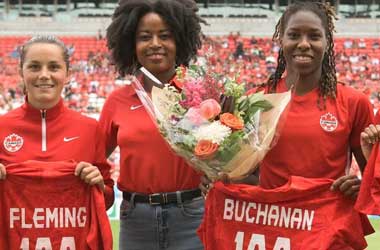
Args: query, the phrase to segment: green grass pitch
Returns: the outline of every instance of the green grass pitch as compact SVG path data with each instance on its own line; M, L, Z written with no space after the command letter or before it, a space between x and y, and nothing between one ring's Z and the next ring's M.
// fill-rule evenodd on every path
M365 250L379 250L380 248L380 218L371 218L370 220L372 224L376 231L375 233L367 237L366 237L368 244L368 248ZM113 250L118 250L119 229L119 221L118 221L112 220L114 221L111 221L112 232L113 232L114 245Z

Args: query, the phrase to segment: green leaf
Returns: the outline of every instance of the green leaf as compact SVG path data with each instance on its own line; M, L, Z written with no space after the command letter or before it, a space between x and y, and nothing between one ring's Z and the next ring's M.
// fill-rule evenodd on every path
M265 100L259 100L261 101L257 101L253 103L250 103L250 109L254 109L256 107L262 109L264 111L266 111L272 108L273 108L273 106L269 101Z
M254 103L256 102L264 99L264 92L257 92L259 93L252 94L248 96L249 101L250 103Z
M226 138L220 146L216 157L218 159L226 164L239 152L241 147L240 146L242 138L244 134L242 131L236 131L230 134L230 136Z
M238 111L245 111L249 106L249 101L247 97L243 98L245 97L242 97L238 99L237 103Z

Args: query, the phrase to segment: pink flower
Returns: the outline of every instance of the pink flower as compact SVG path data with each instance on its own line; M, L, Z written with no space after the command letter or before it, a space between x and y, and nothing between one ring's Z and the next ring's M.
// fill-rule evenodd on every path
M220 88L215 87L217 82L210 77L206 76L204 78L198 77L200 78L195 78L188 76L183 79L183 88L182 90L183 100L179 102L181 106L187 109L191 107L198 107L202 101L209 99L215 99L219 98L220 94Z
M195 108L193 107L189 109L185 115L185 119L189 120L192 124L197 126L205 122L206 121L205 118L201 115L200 110L199 108Z
M219 115L221 111L221 107L219 103L216 100L212 99L208 99L200 103L199 109L201 116L208 120L213 119L218 115Z

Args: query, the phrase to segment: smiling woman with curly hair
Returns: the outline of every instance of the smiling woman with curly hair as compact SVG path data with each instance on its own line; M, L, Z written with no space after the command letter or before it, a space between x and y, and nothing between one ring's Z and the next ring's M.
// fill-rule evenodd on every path
M195 14L198 9L194 1L190 0L171 0L167 1L137 0L121 0L119 6L115 11L113 15L113 20L107 30L107 36L108 46L111 51L113 58L119 73L122 75L134 73L141 65L137 57L136 45L138 41L138 27L142 18L149 13L154 13L160 17L170 31L173 39L178 50L175 56L175 65L182 65L187 66L191 59L195 59L197 52L201 47L201 23L205 23L199 16Z
M202 245L195 232L203 216L204 202L198 187L200 176L186 162L171 151L147 113L131 85L127 85L111 94L104 105L100 119L101 125L106 134L106 146L108 155L118 146L120 147L120 176L118 180L118 187L123 193L123 199L120 209L120 249L146 250L151 249L166 249L170 250L203 249ZM201 46L201 24L203 20L196 14L198 9L195 2L191 0L125 0L120 2L113 15L112 22L107 30L107 43L117 70L122 77L128 74L138 74L138 69L142 66L162 82L171 84L179 89L182 87L175 80L176 67L180 65L187 66L191 60L196 58L197 51ZM151 91L154 82L142 75L137 76L147 92Z

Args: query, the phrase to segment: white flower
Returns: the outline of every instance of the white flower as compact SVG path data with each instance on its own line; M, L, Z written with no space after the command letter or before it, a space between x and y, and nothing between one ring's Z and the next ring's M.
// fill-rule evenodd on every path
M199 128L195 129L194 133L194 137L195 137L197 141L202 140L210 140L214 143L218 144L219 145L225 138L229 136L232 132L230 128L224 125L219 121L215 121L209 124L200 126Z

